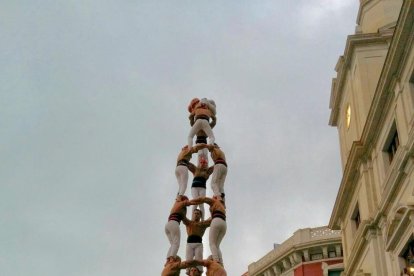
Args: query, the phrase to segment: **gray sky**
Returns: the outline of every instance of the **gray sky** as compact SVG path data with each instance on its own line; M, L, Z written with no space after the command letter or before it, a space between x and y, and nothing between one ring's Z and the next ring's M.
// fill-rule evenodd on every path
M194 96L214 99L217 105L217 125L214 129L217 142L227 154L229 170L225 186L227 198L228 228L221 247L229 276L240 275L247 270L247 265L271 250L273 242L283 242L299 228L320 226L328 223L340 180L339 148L336 129L328 126L330 87L336 61L343 51L347 34L353 33L359 0L235 1L70 1L0 1L0 259L0 275L23 276L105 276L160 275L169 245L164 227L178 187L174 173L176 156L185 143L189 129L187 105ZM184 257L185 237L183 232L179 255ZM205 243L205 255L211 254Z

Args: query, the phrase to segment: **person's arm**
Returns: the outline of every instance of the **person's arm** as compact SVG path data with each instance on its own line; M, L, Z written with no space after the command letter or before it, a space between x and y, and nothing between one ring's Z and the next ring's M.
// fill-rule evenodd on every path
M185 269L193 266L192 264L191 266L191 261L184 261L180 263L179 268L181 269Z
M212 166L208 168L207 173L209 177L213 172L214 170L214 166Z
M191 171L194 175L196 168L196 167L193 163L189 162L188 166L188 170Z
M210 123L210 127L213 128L214 128L214 127L216 124L216 120L217 120L215 115L212 115L211 117L212 121Z
M185 263L185 264L189 266L187 267L202 266L207 266L208 264L208 260L189 260L191 261L186 261L181 263ZM186 266L185 268L187 268Z
M205 144L196 144L196 145L192 147L191 152L194 153L195 153L202 149L207 148L208 148L209 145Z
M183 200L185 201L181 201L177 203L179 205L176 205L176 210L180 210L181 211L182 209L186 209L188 205L189 206L190 205L190 201L188 200Z
M215 146L213 145L208 144L207 147L210 152L212 152L213 151Z
M194 116L195 116L193 112L189 115L190 125L193 126L195 122L194 120Z
M214 116L215 114L216 116L216 106L214 101L212 100L207 100L206 103L208 107Z
M209 227L211 223L212 219L211 216L210 218L202 222L203 226Z
M198 205L204 203L206 203L210 205L212 204L213 200L207 197L198 197L200 198L193 199L189 201L190 205Z
M182 220L184 224L185 226L186 224L186 226L190 224L190 220L184 215L182 219Z

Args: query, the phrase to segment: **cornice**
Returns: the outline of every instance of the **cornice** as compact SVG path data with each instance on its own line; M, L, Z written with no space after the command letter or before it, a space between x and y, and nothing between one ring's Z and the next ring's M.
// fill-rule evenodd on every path
M339 113L340 105L342 98L343 91L343 87L345 83L347 73L346 69L350 67L349 66L353 56L356 47L361 46L365 46L375 44L383 44L388 42L391 38L393 34L387 31L386 32L363 34L359 34L349 35L346 42L346 46L344 51L344 55L340 57L335 68L338 73L334 83L336 86L332 87L331 96L331 113L329 121L329 125L333 126L337 126L337 122Z
M362 15L362 11L364 7L369 3L367 2L371 2L373 0L360 0L360 5L357 16L356 22L359 26L360 24L361 17Z
M372 142L376 141L379 135L377 129L382 122L386 114L384 107L390 107L387 105L394 96L392 87L394 87L396 81L400 76L406 62L403 58L407 55L409 48L413 47L412 43L407 45L409 41L413 42L414 28L414 9L414 0L405 0L403 5L393 37L379 80L373 99L373 102L369 111L364 129L361 137L365 144L372 144Z
M370 230L375 231L376 227L375 223L371 220L363 220L360 225L356 234L354 242L350 252L352 252L348 261L345 268L345 275L353 275L352 273L353 271L356 267L356 263L360 258L361 254L366 246L367 244L368 236L372 236L369 233Z
M402 185L405 174L404 169L409 157L408 151L407 147L400 146L394 159L389 169L389 173L385 181L383 196L380 203L379 208L380 212L386 214L394 201L394 199L400 189Z
M347 185L346 181L347 182L352 182L359 173L358 167L360 162L356 162L362 157L363 151L363 144L359 141L354 141L351 148L347 163L346 164L343 176L335 202L335 203L328 226L331 229L336 230L340 230L340 224L338 219L344 217L346 210L343 205L349 202L354 191L357 185ZM355 160L354 162L350 162L350 160Z
M277 252L276 250L272 250L261 259L254 263L249 266L249 273L259 273L268 269L275 264L282 261L284 259L289 258L289 256L295 253L311 248L316 247L320 247L332 245L342 245L342 240L340 236L338 237L332 238L328 240L324 240L323 242L313 242L305 244L301 244L300 246L293 246L286 250L282 252Z
M414 29L414 0L405 0L402 6L398 21L396 27L379 80L361 137L360 141L356 142L352 145L338 193L328 227L332 229L339 229L340 225L339 221L347 209L345 208L355 189L354 177L362 157L367 156L373 147L379 136L378 130L383 123L388 110L394 97L393 88L403 69L406 59L404 59L413 45ZM339 103L338 99L335 103Z
M261 263L260 266L255 266L251 268L251 273L261 273L273 266L277 263L281 262L283 259L287 259L294 254L310 248L319 247L339 245L343 246L342 245L342 237L338 237L334 238L319 243L315 242L307 244L303 244L300 246L294 246L287 251L277 257L275 256L271 259L269 258L265 263ZM337 257L335 258L324 258L319 260L311 261L303 261L300 263L308 263L325 261L327 260L342 259L342 257ZM273 251L269 252L270 253Z

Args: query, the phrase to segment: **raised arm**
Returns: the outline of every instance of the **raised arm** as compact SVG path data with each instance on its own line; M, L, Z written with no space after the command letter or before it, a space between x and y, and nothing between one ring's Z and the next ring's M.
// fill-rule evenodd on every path
M212 100L210 100L206 99L206 103L208 107L214 116L215 114L216 116L216 106L214 101Z
M216 123L217 120L215 115L213 115L211 116L212 120L210 123L210 127L213 128L215 128L213 127L217 124Z
M185 208L190 205L191 205L189 200L183 200L185 201L180 201L179 203L180 205L178 206L180 209Z
M202 266L206 266L208 265L208 261L206 260L189 260L191 261L187 261L180 263L185 265L187 266L183 268L185 268L189 267Z
M211 216L210 218L202 222L201 221L202 225L209 227L207 226L210 226L212 220Z
M196 145L192 147L191 152L194 153L195 153L202 149L207 148L210 146L206 144L196 144Z
M210 198L206 197L198 197L200 198L193 199L189 201L190 205L198 205L204 203L211 205L213 202L214 201Z
M214 150L215 146L213 145L208 144L207 147L210 152L212 152Z
M186 224L186 226L190 224L190 220L184 215L182 219L182 220L184 224L185 226Z
M193 163L189 162L188 166L188 170L191 171L194 175L196 168L196 167Z
M194 113L192 113L189 115L190 125L193 126L195 122L194 117L195 116Z
M210 166L212 167L209 167L207 171L209 177L213 172L214 170L214 166Z
M179 268L182 269L188 268L191 267L197 266L197 264L193 264L192 262L194 261L184 261L180 263Z

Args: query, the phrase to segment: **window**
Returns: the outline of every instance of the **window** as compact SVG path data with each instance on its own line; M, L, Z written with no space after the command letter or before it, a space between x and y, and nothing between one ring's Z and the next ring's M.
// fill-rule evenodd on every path
M413 72L409 80L409 87L411 91L410 95L411 95L412 102L414 103L414 94L413 96L414 92L414 72Z
M349 129L351 120L351 107L349 103L347 106L345 117L346 119L346 123L347 129Z
M318 260L323 259L323 254L321 253L317 253L315 254L311 254L311 256L310 256L312 261L314 260Z
M390 163L392 162L394 158L398 148L400 144L399 137L395 122L394 122L391 128L390 132L388 136L387 142L385 144L383 151L387 153L388 154L388 158Z
M335 258L336 256L336 252L334 251L329 251L328 254L329 258Z
M358 204L357 204L351 217L351 219L353 222L355 226L355 230L357 230L358 229L361 222L360 211L359 213L359 208Z
M404 267L402 270L403 273L405 273L404 275L414 276L414 242L412 239L407 245L407 247L400 256L404 261L403 260L404 266Z
M397 149L399 145L399 140L398 133L399 132L395 131L391 141L388 147L387 151L389 155L389 159L390 163L391 163L396 153Z
M328 276L340 276L342 271L343 270L336 270L332 271L328 271Z

